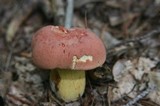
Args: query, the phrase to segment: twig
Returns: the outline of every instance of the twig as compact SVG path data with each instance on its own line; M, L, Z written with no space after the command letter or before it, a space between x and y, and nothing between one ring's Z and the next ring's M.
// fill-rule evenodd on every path
M70 28L72 24L73 10L73 8L74 0L67 0L67 5L65 19L65 26L66 28Z
M25 3L24 2L25 5L21 7L18 7L18 10L20 10L16 12L13 19L11 21L8 26L6 33L6 41L10 43L11 42L12 42L16 34L20 27L31 14L35 7L35 4L33 3L27 3L29 4ZM20 5L23 5L23 1L22 4Z
M109 49L113 49L113 48L121 46L129 43L143 40L148 38L159 33L160 33L160 28L156 29L140 37L138 37L131 39L125 41L121 43L119 43L113 47Z
M150 87L148 88L144 91L138 95L132 100L130 101L125 105L122 106L132 106L136 103L138 103L136 102L143 98L152 91L154 90L154 86L153 88Z
M6 63L5 67L5 71L7 71L9 66L10 66L11 58L12 58L13 50L10 50L9 54L8 54Z
M88 28L87 15L87 11L85 11L85 28L87 29Z
M125 42L132 42L141 40L146 39L156 34L160 33L160 28L156 28L158 29L153 30L150 32L140 37L137 37L133 39L132 39Z
M136 43L142 41L140 40L144 40L151 37L156 35L156 34L160 33L160 28L156 28L158 29L153 30L150 32L140 37L137 37L133 39L126 40L120 43L119 43L112 47L108 49L108 55L112 55L124 49L126 49L126 47L124 48L123 46L127 46L128 44L129 47L133 47Z
M14 95L10 94L8 94L6 95L10 98L7 98L11 100L9 101L12 101L15 105L17 102L21 102L22 104L26 104L30 106L33 106L34 104L25 98L24 100L22 97L18 97Z
M8 54L5 66L5 71L7 71L10 66L10 64L12 60L13 50L14 50L17 43L19 41L20 35L18 36L16 36L14 41L13 41L9 47L9 54Z

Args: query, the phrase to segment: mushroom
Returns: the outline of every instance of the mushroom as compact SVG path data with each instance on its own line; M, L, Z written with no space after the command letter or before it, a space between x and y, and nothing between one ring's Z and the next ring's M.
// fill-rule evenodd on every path
M33 62L38 66L41 68L46 69L51 69L50 78L50 83L51 89L58 98L61 99L66 102L74 101L78 99L79 97L83 95L85 88L86 83L85 76L85 72L86 70L90 70L100 66L105 62L106 56L106 52L104 44L102 42L95 34L88 30L83 28L75 28L67 29L61 26L53 26L49 25L42 28L36 32L32 39L32 54Z

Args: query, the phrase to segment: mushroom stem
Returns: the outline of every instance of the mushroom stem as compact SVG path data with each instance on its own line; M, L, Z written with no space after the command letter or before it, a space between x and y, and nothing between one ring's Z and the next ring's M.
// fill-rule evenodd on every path
M79 97L83 95L85 88L86 81L85 78L85 71L79 70L62 69L54 69L56 70L52 70L50 74L50 83L51 89L56 96L61 99L65 101L66 102L74 101L78 99Z

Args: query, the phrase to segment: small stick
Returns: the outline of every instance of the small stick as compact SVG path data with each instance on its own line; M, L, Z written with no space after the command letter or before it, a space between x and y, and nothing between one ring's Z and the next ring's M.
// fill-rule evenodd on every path
M12 94L7 94L8 97L9 95L9 100L11 100L15 105L18 101L19 102L23 104L26 104L30 106L33 104L35 104L31 102L25 98L24 100L22 97L18 97Z
M5 71L8 71L8 69L10 65L13 52L13 50L10 50L9 55L8 53L7 60L5 66Z
M160 28L156 28L158 29L153 30L150 32L140 37L137 37L132 39L126 40L120 43L119 43L108 49L108 55L112 55L119 52L121 49L119 49L120 47L130 45L128 46L132 46L137 42L139 42L143 40L151 37L156 35L160 33ZM118 47L118 51L116 50ZM124 49L123 47L122 49Z
M87 22L88 24L87 19L87 11L85 11L85 28L88 28Z
M67 5L65 19L65 27L67 28L71 28L72 24L73 10L73 8L74 0L67 0Z
M148 88L144 91L138 95L132 100L130 101L125 105L122 106L132 106L136 103L141 99L143 98L152 91L153 91L155 87L152 88L150 87Z
M146 39L159 33L160 33L160 28L153 30L150 32L140 37L132 38L134 39L125 40L124 42L120 43L119 43L113 47L109 49L113 49L114 47L118 47L132 42L139 41Z

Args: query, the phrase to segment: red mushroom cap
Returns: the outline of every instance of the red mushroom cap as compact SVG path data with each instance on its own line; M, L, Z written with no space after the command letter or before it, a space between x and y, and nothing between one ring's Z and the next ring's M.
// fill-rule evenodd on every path
M52 69L57 68L66 69L83 70L87 70L95 68L102 65L105 61L106 57L106 51L104 46L102 42L95 34L88 30L83 28L79 28L65 29L64 27L56 26L46 26L37 31L37 33L33 36L32 43L32 52L33 62L38 66L45 69Z

